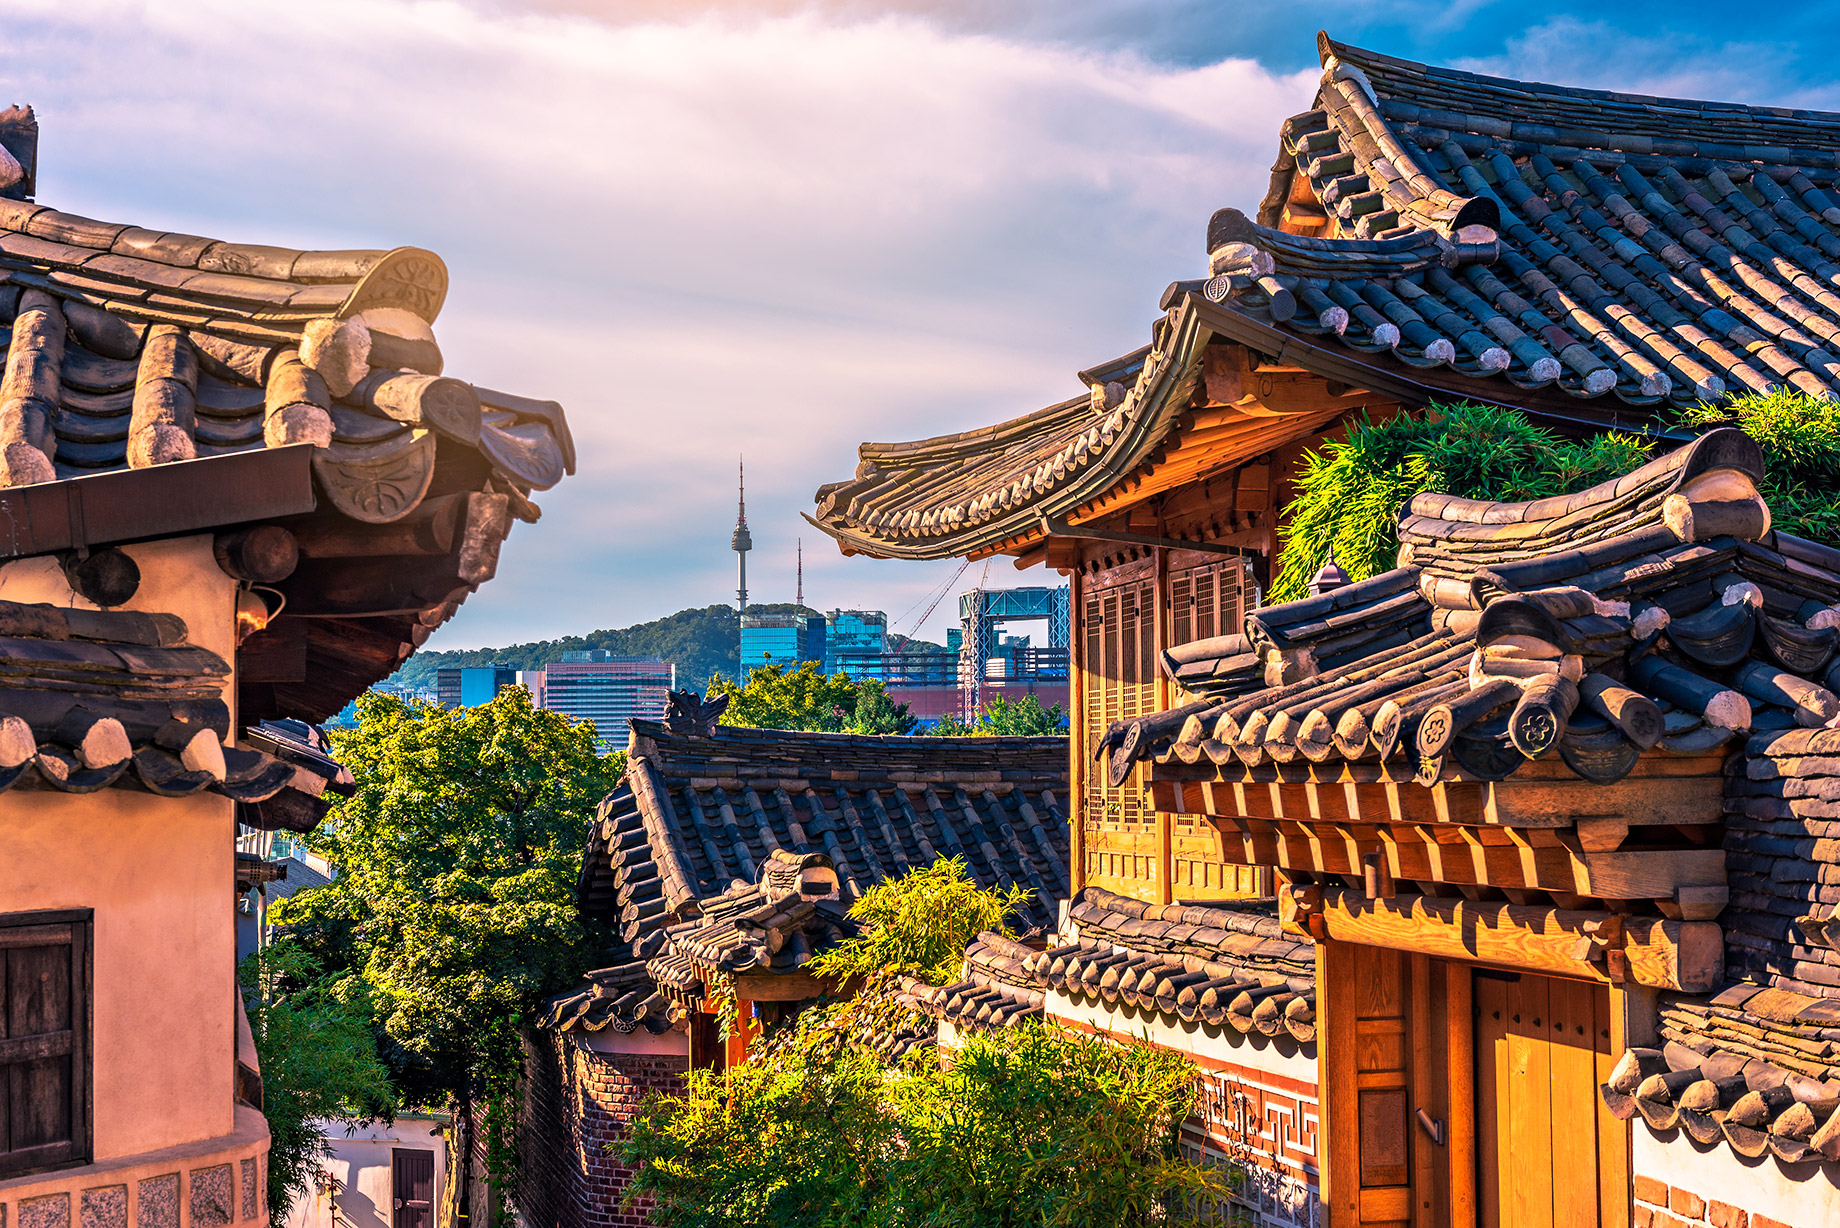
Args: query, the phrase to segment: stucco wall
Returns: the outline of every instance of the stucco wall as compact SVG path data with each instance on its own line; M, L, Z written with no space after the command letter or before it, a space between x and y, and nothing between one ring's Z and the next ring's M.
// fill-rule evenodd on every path
M1678 1129L1657 1134L1638 1121L1632 1127L1632 1170L1638 1222L1687 1226L1703 1222L1719 1228L1829 1228L1840 1223L1840 1164L1781 1165L1772 1155L1747 1160L1722 1143L1702 1148Z
M94 1155L100 1161L231 1134L234 1124L234 810L230 800L214 795L172 800L112 787L86 796L14 789L0 798L0 912L88 907L94 911L92 1020ZM175 613L186 620L192 642L233 659L234 585L215 564L208 535L126 548L142 569L141 590L126 609ZM88 607L68 589L55 560L31 558L0 566L0 599Z
M320 1193L297 1200L283 1221L287 1228L389 1228L393 1221L393 1186L392 1151L399 1148L434 1152L434 1203L438 1209L447 1187L447 1152L442 1123L428 1118L402 1116L394 1124L376 1123L354 1127L336 1120L319 1123L326 1132L332 1155L321 1162L322 1171L336 1183L338 1193L328 1184Z

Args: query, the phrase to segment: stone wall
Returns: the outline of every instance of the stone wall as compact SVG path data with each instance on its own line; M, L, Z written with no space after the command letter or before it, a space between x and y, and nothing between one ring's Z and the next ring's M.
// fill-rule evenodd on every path
M687 1054L669 1051L669 1037L683 1045L681 1034L640 1039L597 1034L592 1042L609 1048L593 1048L577 1032L537 1034L526 1038L526 1076L519 1137L521 1177L519 1208L529 1228L637 1228L648 1223L643 1207L624 1208L621 1204L634 1171L606 1149L623 1137L628 1121L650 1095L680 1091L688 1065ZM617 1051L622 1042L635 1051Z

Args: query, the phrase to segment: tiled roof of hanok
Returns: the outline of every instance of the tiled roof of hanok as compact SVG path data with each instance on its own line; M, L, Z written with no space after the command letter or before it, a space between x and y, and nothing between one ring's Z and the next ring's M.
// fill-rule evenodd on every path
M9 364L0 399L13 407L1 418L0 485L17 485L300 442L320 444L319 467L342 478L372 470L394 483L427 483L428 467L405 460L410 451L435 448L435 434L481 453L506 484L527 491L552 487L574 464L572 441L560 406L483 389L442 375L443 360L430 328L446 298L448 275L438 255L420 249L309 251L229 242L84 218L29 201L0 200L0 316L8 325L0 340L34 357ZM349 493L349 480L334 480L323 489L361 519L375 518L363 499L414 505L422 491Z
M935 1020L944 1019L961 1028L999 1028L1044 1015L1045 989L1029 964L1038 950L991 931L981 934L966 951L959 980L942 986L933 986L915 977L903 978L903 1003Z
M903 987L913 1009L963 1028L1003 1027L1045 1013L1050 992L1187 1024L1226 1029L1241 1035L1286 1036L1306 1046L1315 1042L1315 968L1312 942L1284 931L1272 899L1154 905L1088 885L1069 906L1069 929L1037 948L985 933L968 950L959 981L939 987L908 977Z
M1047 949L1031 960L1037 978L1069 994L1129 1005L1148 1012L1268 1036L1287 1034L1306 1044L1315 1037L1313 944L1283 931L1273 900L1154 905L1088 886L1069 911L1079 940Z
M1227 208L1209 222L1205 276L1171 285L1149 347L1084 375L1092 393L994 427L905 444L864 444L855 478L819 488L814 523L848 551L915 559L1014 550L1044 536L1043 520L1079 522L1108 507L1181 444L1203 348L1217 336L1344 386L1409 404L1464 399L1514 406L1570 429L1658 429L1670 408L1783 386L1826 397L1840 389L1840 115L1547 86L1422 65L1320 39L1323 72L1315 109L1285 122L1270 189L1255 221ZM1238 423L1238 443L1209 455L1209 468L1222 471L1324 424L1302 415Z
M1089 393L999 425L910 443L864 443L855 477L819 487L812 524L836 539L845 553L916 559L986 553L1045 536L1045 523L1100 514L1113 504L1117 489L1152 470L1178 441L1191 436L1209 449L1209 467L1220 470L1250 460L1335 418L1339 408L1282 417L1222 408L1197 432L1188 418L1210 332L1195 311L1177 309L1155 323L1153 346L1080 374L1089 384Z
M577 895L584 914L613 926L619 938L610 966L651 959L688 994L696 975L689 946L666 943L666 927L685 926L684 942L709 946L711 966L742 955L733 913L761 904L757 889L775 857L814 857L835 869L839 901L797 919L798 942L829 941L812 928L833 924L828 908L840 915L869 887L949 855L962 857L972 878L985 887L1021 886L1034 892L1019 921L1026 926L1051 927L1068 888L1067 743L1065 738L880 737L714 726L706 734L686 718L676 733L664 723L633 721L626 778L603 803L591 830Z
M1265 762L1379 760L1427 785L1442 779L1502 780L1529 760L1555 752L1575 774L1600 782L1620 779L1648 749L1705 754L1743 734L1821 724L1840 714L1840 702L1825 683L1840 631L1840 552L1772 529L1769 510L1755 489L1763 458L1749 437L1726 427L1588 492L1525 504L1492 504L1427 493L1414 498L1400 515L1400 568L1319 596L1251 612L1242 634L1184 646L1166 655L1164 667L1195 699L1169 712L1114 726L1105 739L1115 776L1139 758L1250 767Z
M1840 161L1840 114L1681 100L1515 81L1419 64L1337 43L1319 35L1323 72L1315 109L1285 122L1278 162L1256 226L1238 215L1218 216L1210 229L1207 295L1289 335L1358 357L1362 363L1436 389L1510 403L1559 396L1647 409L1787 385L1821 397L1840 389L1840 295L1830 277L1840 257L1840 207L1831 195ZM1286 220L1312 236L1277 231Z
M0 389L0 496L16 526L0 557L15 557L281 521L302 559L273 575L237 577L274 586L286 608L241 651L239 712L325 719L390 672L492 574L511 521L538 517L530 493L553 486L576 465L573 441L559 404L489 390L449 376L432 328L448 292L448 272L437 254L420 249L311 251L222 240L77 216L28 199L36 185L37 123L28 108L0 112Z
M222 695L230 666L212 651L190 644L185 621L171 614L91 610L0 601L0 791L36 788L83 794L114 786L176 798L210 791L234 799L245 823L265 813L288 814L296 830L309 830L325 812L324 794L343 791L351 777L325 755L293 753L252 729L244 747L232 744L231 712Z

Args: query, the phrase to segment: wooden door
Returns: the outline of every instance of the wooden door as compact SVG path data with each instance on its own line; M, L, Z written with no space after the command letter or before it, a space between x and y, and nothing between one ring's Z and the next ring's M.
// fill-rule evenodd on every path
M88 912L0 915L0 1176L87 1159L88 999Z
M396 1148L392 1150L393 1210L392 1228L432 1228L434 1203L434 1154L432 1150Z
M1477 1105L1478 1219L1483 1228L1626 1228L1630 1218L1626 1135L1601 1104L1596 1086L1608 1077L1611 1061L1610 998L1605 986L1544 976L1476 970L1473 991Z

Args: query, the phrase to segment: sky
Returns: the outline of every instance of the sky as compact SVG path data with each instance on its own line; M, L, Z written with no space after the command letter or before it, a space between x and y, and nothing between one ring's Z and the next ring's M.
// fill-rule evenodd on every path
M312 4L0 0L6 99L34 105L40 121L39 201L109 221L292 247L431 247L448 262L453 286L436 328L450 375L565 404L579 449L579 473L538 498L543 520L513 530L497 574L428 647L489 647L627 625L734 598L735 467L747 456L751 599L792 601L796 544L802 536L807 605L887 610L895 630L941 640L953 603L916 622L959 565L846 558L800 518L818 485L852 475L859 441L915 439L990 424L1078 394L1075 371L1144 345L1164 285L1202 272L1204 223L1223 204L1251 211L1263 194L1282 119L1311 105L1318 68L1315 32L1409 58L1558 83L1840 110L1840 77L1821 58L1840 25L1840 3L1753 5L1741 24L1710 4L1373 0L1363 5L1183 0L525 0L317 0ZM1060 581L997 559L987 570L993 588Z

